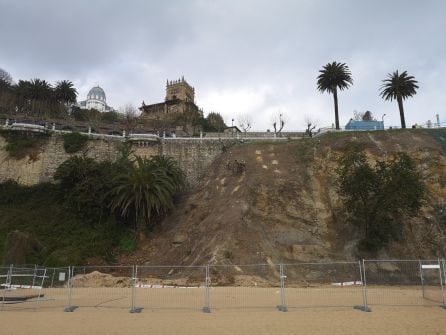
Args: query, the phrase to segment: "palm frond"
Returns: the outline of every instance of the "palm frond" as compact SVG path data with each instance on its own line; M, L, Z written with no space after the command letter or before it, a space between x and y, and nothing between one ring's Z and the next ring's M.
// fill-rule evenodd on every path
M347 89L351 85L353 84L353 80L351 72L347 65L344 63L339 63L334 61L334 62L326 64L319 72L321 73L317 78L317 89L322 93L327 92L332 93L338 88L341 90Z
M409 97L414 96L417 92L418 87L419 89L418 83L413 76L409 76L406 71L399 74L398 70L391 74L389 73L386 79L383 80L380 89L380 95L384 100L389 101L396 99L400 96L404 100Z

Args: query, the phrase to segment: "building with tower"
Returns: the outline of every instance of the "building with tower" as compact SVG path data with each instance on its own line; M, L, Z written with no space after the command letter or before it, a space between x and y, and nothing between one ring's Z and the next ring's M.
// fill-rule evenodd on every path
M179 79L172 81L167 80L165 101L163 102L147 105L143 102L142 106L139 108L142 112L140 117L143 119L159 119L166 118L170 115L175 115L179 113L196 112L200 113L202 116L202 112L195 103L195 90L183 77Z
M100 112L110 112L115 110L111 107L107 105L106 100L106 96L104 91L101 87L97 86L91 89L87 95L87 99L84 101L80 101L78 105L78 107L91 110L92 109L98 110Z

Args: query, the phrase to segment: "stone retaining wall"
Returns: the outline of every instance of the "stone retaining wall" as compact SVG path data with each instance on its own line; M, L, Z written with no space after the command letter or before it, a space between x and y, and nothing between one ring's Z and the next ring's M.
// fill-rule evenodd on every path
M196 184L206 171L212 162L222 151L223 146L235 141L231 139L220 140L178 139L167 139L156 142L150 141L143 141L133 142L132 146L135 154L145 157L162 154L174 158L185 172L189 183ZM53 134L41 147L38 154L19 159L10 156L4 148L7 141L0 135L0 182L10 179L26 185L31 185L43 182L51 182L57 167L71 156L64 151L63 144L63 137L59 134ZM99 161L117 159L122 139L96 139L92 138L88 142L86 149L76 155L84 154Z

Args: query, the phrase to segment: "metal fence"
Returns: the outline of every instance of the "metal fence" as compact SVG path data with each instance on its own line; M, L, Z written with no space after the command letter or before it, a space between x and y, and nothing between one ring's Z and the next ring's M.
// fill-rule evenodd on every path
M345 307L360 306L364 305L363 294L363 282L361 272L361 266L360 262L338 262L334 263L316 263L284 264L284 273L286 276L286 298L288 308L307 307L320 307L341 306Z
M178 266L76 266L56 268L50 268L34 265L0 267L0 311L43 308L58 308L73 312L77 308L94 308L98 309L117 308L137 313L143 310L167 309L190 310L210 312L228 309L275 309L285 312L291 309L322 307L346 307L369 311L375 306L445 306L444 287L446 283L446 260L363 260L354 262L317 262L281 264L230 265Z
M363 260L366 277L367 297L369 305L391 305L393 306L404 305L408 306L413 305L425 306L432 305L444 305L444 294L443 289L444 279L442 273L442 262L438 260Z

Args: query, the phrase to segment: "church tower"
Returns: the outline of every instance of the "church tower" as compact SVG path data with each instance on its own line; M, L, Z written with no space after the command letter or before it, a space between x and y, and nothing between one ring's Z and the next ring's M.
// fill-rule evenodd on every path
M183 76L182 78L177 80L171 81L168 80L166 84L166 95L165 100L166 102L171 101L179 100L185 102L189 102L194 103L195 93L194 87L190 86L185 80Z

